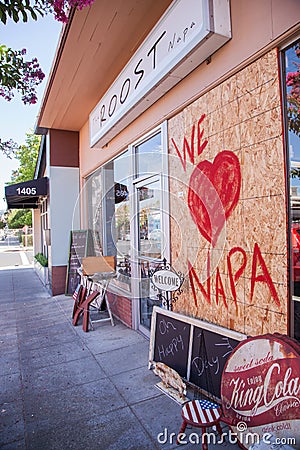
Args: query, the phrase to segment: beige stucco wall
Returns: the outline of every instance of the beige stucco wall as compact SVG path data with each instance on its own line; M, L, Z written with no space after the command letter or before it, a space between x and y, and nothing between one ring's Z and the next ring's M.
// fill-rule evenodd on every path
M211 91L200 98L169 121L168 131L169 137L170 165L171 243L173 264L186 275L186 281L183 293L175 304L175 310L200 318L249 335L271 332L287 333L287 244L284 145L283 144L277 51L273 50ZM196 168L205 174L210 183L201 178ZM210 210L211 225L205 215ZM220 216L219 209L224 210L224 217Z
M203 63L144 113L103 148L97 148L91 149L89 143L89 125L87 121L80 131L80 170L83 178L105 162L123 150L131 143L164 121L172 117L186 106L217 85L270 50L278 45L289 42L292 36L300 32L299 0L269 0L265 1L257 0L250 2L246 0L230 0L231 14L232 39L214 54L211 57L209 64Z
M35 209L34 208L32 217L33 221L33 235L34 233L33 240L33 251L34 255L41 252L42 251L41 230L41 216L40 211L39 209Z

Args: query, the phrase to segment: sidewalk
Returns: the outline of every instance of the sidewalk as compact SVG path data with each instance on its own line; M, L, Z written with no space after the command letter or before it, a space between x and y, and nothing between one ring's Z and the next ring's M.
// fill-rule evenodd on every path
M13 239L7 239L3 241L0 240L0 270L4 270L13 269L16 267L25 266L31 266L33 262L33 247L23 247L17 239L11 240ZM1 296L2 290L0 286L0 294Z
M117 321L114 328L109 322L97 323L94 331L84 333L81 326L73 327L71 321L73 299L63 295L50 298L32 268L0 270L0 449L63 450L99 450L196 449L202 446L189 443L184 446L177 446L171 434L179 431L181 424L180 406L159 391L155 386L159 379L148 368L148 356L149 340ZM222 447L233 450L239 447L228 443L220 445L209 445L209 450ZM201 433L200 429L192 429L187 432Z

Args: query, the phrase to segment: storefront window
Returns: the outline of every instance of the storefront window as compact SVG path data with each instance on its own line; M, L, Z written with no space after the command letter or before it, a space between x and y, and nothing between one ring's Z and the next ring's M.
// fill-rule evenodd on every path
M149 139L140 144L135 147L136 161L136 177L141 177L147 175L153 174L160 173L162 168L162 155L161 136L160 132Z
M87 179L86 187L87 191L87 200L88 222L88 228L93 231L94 244L95 254L98 255L102 253L102 219L102 192L101 173L101 169L99 169Z
M138 300L131 303L137 327L142 326L144 332L150 329L153 306L161 304L150 282L149 274L163 258L167 256L168 210L166 198L168 192L165 187L166 180L163 176L163 172L166 168L167 153L163 153L163 135L161 126L137 142L129 145L128 150L105 164L87 179L87 199L88 227L101 237L100 252L106 256L115 256L117 264L116 268L117 276L110 284L110 288L117 293Z
M145 183L137 188L138 197L139 231L139 256L146 256L157 259L161 258L162 229L161 218L161 193L160 180L155 180L149 184Z
M41 202L40 208L41 216L41 221L42 241L42 254L48 258L48 245L50 245L49 241L49 237L47 240L47 233L49 233L48 216L48 201L46 196Z
M294 337L300 340L300 40L284 51L285 87L286 127L286 134L289 161L290 203L290 218L291 254L292 290L292 319L294 331Z
M99 244L98 248L99 252L106 256L115 256L117 265L118 279L117 283L123 288L130 291L131 287L130 276L131 269L130 264L130 218L129 195L130 163L129 151L126 152L106 164L96 172L90 176L87 182L88 212L88 227L93 230L94 238L94 245L99 236ZM97 255L97 244L95 250Z
M110 162L103 166L103 176L104 190L103 203L104 213L103 217L104 229L105 254L116 256L117 261L118 283L121 287L127 290L131 290L131 275L130 252L130 208L129 201L130 161L129 152L127 151Z
M147 329L150 329L153 306L156 305L160 306L160 302L149 278L149 272L155 269L158 260L162 259L163 234L162 215L162 196L161 181L159 176L153 176L136 184L137 196L138 247L137 252L140 280L139 289L139 296L140 324Z

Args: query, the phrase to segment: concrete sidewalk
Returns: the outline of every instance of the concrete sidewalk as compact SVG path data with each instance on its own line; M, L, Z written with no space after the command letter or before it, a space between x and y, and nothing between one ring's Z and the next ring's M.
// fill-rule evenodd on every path
M202 446L189 443L183 447L177 446L171 434L179 431L181 424L180 406L159 391L154 385L160 380L148 369L148 356L149 340L117 321L114 328L109 322L96 323L94 331L84 333L81 326L72 327L71 318L73 299L64 295L50 298L32 268L0 270L0 448L8 449L57 450L103 450L123 450L171 449L175 448L194 449ZM237 449L236 445L230 444L209 445L209 450L218 448ZM195 428L187 431L199 434L200 430Z

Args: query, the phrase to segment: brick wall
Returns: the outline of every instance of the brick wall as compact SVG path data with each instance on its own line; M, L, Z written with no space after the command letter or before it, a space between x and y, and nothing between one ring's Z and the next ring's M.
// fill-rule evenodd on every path
M114 294L110 292L107 293L107 294L112 313L115 316L128 327L132 328L132 304L131 299L127 298L127 297Z
M54 296L58 295L63 294L65 293L66 279L67 266L52 266L51 271L51 283L52 295Z

